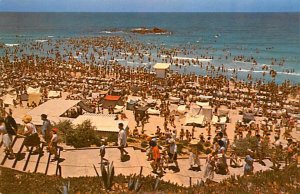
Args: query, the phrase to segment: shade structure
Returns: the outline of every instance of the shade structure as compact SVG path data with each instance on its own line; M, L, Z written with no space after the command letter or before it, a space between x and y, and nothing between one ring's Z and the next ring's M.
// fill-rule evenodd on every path
M97 131L104 132L113 132L115 133L119 131L118 125L120 124L118 123L123 123L125 129L127 128L129 121L127 120L115 120L116 116L115 114L100 114L86 113L86 114L78 116L72 123L76 125L78 124L82 124L85 120L90 120L93 126L95 126L95 130Z

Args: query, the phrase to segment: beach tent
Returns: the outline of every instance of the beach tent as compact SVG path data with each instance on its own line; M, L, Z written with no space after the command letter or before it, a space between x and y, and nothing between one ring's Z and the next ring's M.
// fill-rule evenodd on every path
M201 107L209 107L209 105L210 107L209 102L198 102L197 100L196 104Z
M120 103L121 97L122 96L118 96L106 95L103 102L102 106L103 108L107 108L111 106L112 107L114 108L116 105Z
M156 105L156 100L149 98L147 99L146 100L147 106L148 106L152 107Z
M6 95L2 97L3 103L3 104L8 105L14 105L13 101L17 99L17 95L15 94L6 94Z
M102 90L98 93L101 95L105 95L109 92L106 90Z
M169 98L169 102L172 103L179 103L180 99L181 98L175 97L170 96Z
M48 98L59 98L61 95L61 91L49 91L48 96Z
M160 110L153 108L148 108L147 111L148 114L151 115L160 115Z
M194 104L193 103L190 107L190 109L189 114L195 116L195 115L199 115L201 110L201 109L198 105Z
M186 105L180 105L179 107L178 105L177 111L178 113L183 114L186 112Z
M37 125L42 125L41 114L45 114L47 115L49 120L53 122L58 122L61 120L65 120L70 118L62 117L63 114L73 107L77 106L80 101L81 100L72 100L56 99L52 99L34 108L26 113L27 114L31 116L32 116L32 122ZM21 119L16 119L17 122L21 124L22 123Z
M192 125L194 124L204 126L204 115L197 115L193 116L188 114L186 118L185 125Z
M28 87L26 91L27 91L27 95L28 94L36 93L34 94L39 93L40 93L40 87L35 88L29 87Z
M156 73L156 77L161 78L166 78L168 70L169 69L171 64L169 63L156 63L153 67Z
M199 114L204 115L205 122L206 121L211 121L212 119L212 117L213 111L211 107L207 106L208 107L204 107L201 109L201 113Z
M217 123L219 119L218 116L214 115L213 116L211 122L212 124L216 124Z
M200 98L204 100L209 100L213 98L213 96L210 96L200 95Z
M95 126L95 130L99 132L104 132L117 133L119 132L119 128L118 127L119 123L123 123L125 130L128 126L129 122L128 120L115 120L116 116L115 114L98 114L86 113L86 114L78 116L76 119L71 122L75 125L81 124L86 120L90 120L93 126Z
M114 113L121 113L123 110L125 106L121 106L117 105L114 107Z

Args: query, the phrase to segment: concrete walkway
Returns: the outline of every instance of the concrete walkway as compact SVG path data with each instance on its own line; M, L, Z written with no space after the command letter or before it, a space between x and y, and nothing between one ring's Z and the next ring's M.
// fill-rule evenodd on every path
M60 159L60 164L62 171L62 177L96 176L96 174L93 165L95 165L100 174L100 162L99 149L95 148L90 148L88 149L67 149L61 152ZM143 166L142 173L145 176L150 175L157 176L150 171L152 171L150 163L147 159L145 152L141 152L140 150L134 150L132 146L125 149L129 152L130 160L125 162L121 162L120 157L120 151L116 148L107 148L105 158L114 163L116 175L121 174L125 175L138 174ZM189 170L189 159L177 159L180 167L180 172L175 173L171 170L165 169L166 172L162 178L163 180L172 182L180 185L189 186L190 184L190 176L192 184L195 184L203 178L205 166L205 160L201 158L201 171L198 172ZM49 175L56 175L58 161L51 161L52 155L51 157L45 148L43 154L39 155L39 154L31 155L28 161L25 171L28 172L34 172L37 168L36 172L43 173ZM25 148L22 149L17 160L11 159L6 159L2 166L15 169L23 172L29 152L25 152ZM268 160L264 160L267 166L263 166L255 162L254 165L254 171L267 170L273 164ZM233 168L229 167L231 175L242 175L243 173L243 167L239 168ZM18 138L13 148L13 149L16 154L20 149L24 138ZM221 175L215 174L214 181L220 182L222 180L230 176L230 175ZM2 145L0 149L0 162L2 162L5 156ZM175 164L171 164L168 166L172 166Z

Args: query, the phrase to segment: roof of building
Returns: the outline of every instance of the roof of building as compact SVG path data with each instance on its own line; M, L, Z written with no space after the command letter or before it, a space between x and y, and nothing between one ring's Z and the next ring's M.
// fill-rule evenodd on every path
M156 63L153 68L156 69L168 69L169 68L171 64L169 63Z

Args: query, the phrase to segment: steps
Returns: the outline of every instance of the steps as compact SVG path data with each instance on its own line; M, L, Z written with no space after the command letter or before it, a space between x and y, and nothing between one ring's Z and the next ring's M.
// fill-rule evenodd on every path
M8 168L12 168L18 170L18 171L33 172L37 172L49 175L55 175L57 170L57 161L55 161L51 162L51 154L46 151L46 146L41 143L40 146L42 151L40 153L36 153L33 151L37 148L31 147L29 147L29 152L26 152L26 148L23 144L24 138L22 137L13 137L13 141L12 148L15 154L16 158L14 159L9 159L6 153L4 153L4 146L0 146L0 165Z

